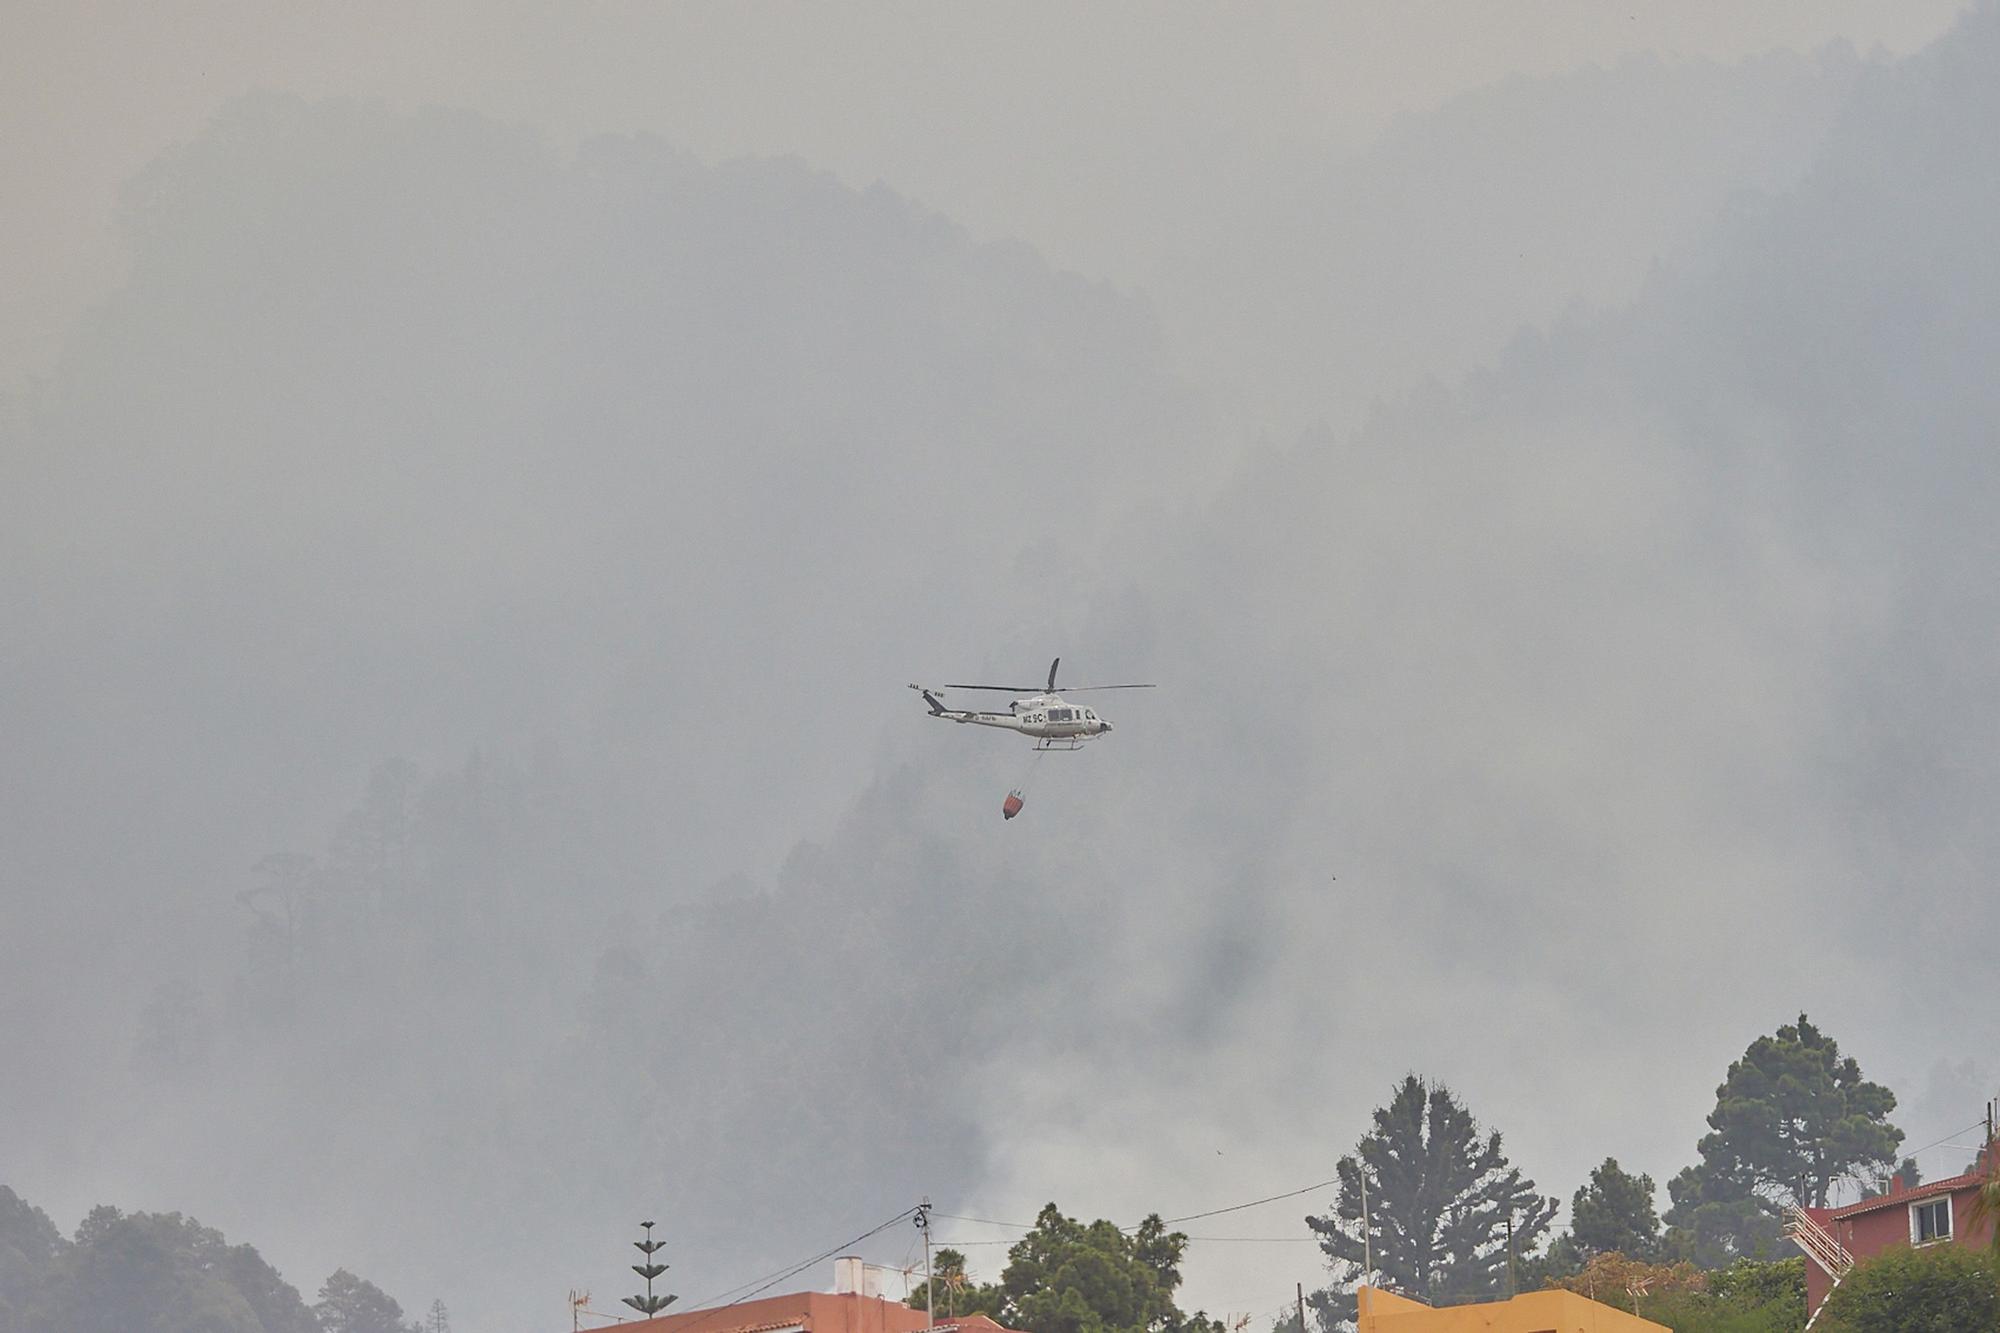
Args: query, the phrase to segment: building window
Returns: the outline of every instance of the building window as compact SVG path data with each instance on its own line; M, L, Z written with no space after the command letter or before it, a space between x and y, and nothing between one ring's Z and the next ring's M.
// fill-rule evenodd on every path
M1951 1239L1951 1212L1949 1195L1934 1200L1912 1205L1910 1209L1911 1221L1911 1237L1913 1245L1922 1245Z

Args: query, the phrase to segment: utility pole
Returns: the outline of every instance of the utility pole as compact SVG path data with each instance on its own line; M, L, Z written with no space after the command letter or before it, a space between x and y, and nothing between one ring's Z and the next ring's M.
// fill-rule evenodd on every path
M1364 1253L1364 1269L1363 1280L1373 1286L1372 1239L1372 1231L1369 1212L1365 1158L1357 1157L1357 1172L1360 1183L1360 1194L1363 1231Z
M1307 1333L1307 1327L1305 1319L1305 1309L1303 1301L1303 1294L1302 1283L1295 1283L1297 1299L1297 1308L1300 1333Z
M923 1233L925 1256L927 1329L935 1328L935 1283L932 1267L931 1233L929 1223L930 1203L926 1195L918 1206L913 1220Z
M1514 1231L1512 1224L1511 1208L1506 1216L1507 1267L1509 1284L1508 1291L1510 1300L1518 1293L1516 1277Z

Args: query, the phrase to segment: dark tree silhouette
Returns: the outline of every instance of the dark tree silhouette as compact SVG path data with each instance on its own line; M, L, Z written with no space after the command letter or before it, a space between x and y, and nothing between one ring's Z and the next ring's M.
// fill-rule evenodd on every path
M1188 1237L1168 1230L1156 1214L1129 1231L1102 1219L1086 1225L1065 1215L1051 1202L1039 1212L1035 1227L1012 1246L999 1283L975 1286L963 1281L964 1261L959 1251L941 1250L937 1270L940 1313L949 1290L959 1313L987 1313L1006 1326L1035 1333L1222 1333L1221 1325L1201 1313L1185 1314L1173 1302ZM920 1287L909 1303L922 1307L925 1291Z
M344 1269L337 1269L327 1280L312 1311L322 1333L409 1333L399 1303L371 1283Z
M1337 1166L1340 1191L1332 1214L1305 1219L1318 1235L1337 1282L1313 1296L1313 1305L1330 1321L1354 1318L1353 1286L1369 1281L1433 1303L1502 1294L1507 1281L1509 1220L1516 1256L1527 1256L1538 1245L1557 1207L1557 1200L1537 1195L1533 1182L1507 1163L1498 1131L1483 1136L1471 1113L1442 1084L1430 1085L1411 1074L1398 1086L1388 1106L1375 1110L1373 1128ZM1364 1249L1361 1193L1366 1176L1368 1246ZM1363 1257L1372 1251L1372 1271Z
M1592 1172L1589 1184L1576 1190L1571 1202L1571 1236L1579 1253L1585 1258L1614 1251L1636 1259L1651 1260L1660 1249L1660 1223L1654 1206L1655 1186L1650 1175L1633 1176L1622 1170L1615 1159L1609 1157Z
M1711 1132L1699 1140L1700 1163L1682 1170L1670 1184L1669 1243L1675 1252L1713 1267L1736 1255L1766 1253L1776 1245L1780 1216L1785 1205L1825 1207L1835 1182L1880 1183L1895 1165L1903 1133L1887 1119L1897 1102L1887 1087L1864 1080L1857 1062L1801 1014L1796 1025L1781 1026L1775 1035L1759 1037L1729 1069L1707 1121Z

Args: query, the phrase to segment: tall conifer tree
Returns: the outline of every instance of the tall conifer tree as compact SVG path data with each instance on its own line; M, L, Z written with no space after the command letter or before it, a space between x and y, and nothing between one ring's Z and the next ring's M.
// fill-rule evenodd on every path
M1897 1101L1888 1088L1864 1079L1857 1062L1801 1014L1796 1025L1782 1025L1774 1035L1758 1038L1728 1070L1698 1149L1703 1161L1682 1171L1670 1182L1669 1243L1675 1252L1710 1265L1775 1247L1785 1205L1825 1207L1837 1181L1877 1185L1893 1170L1904 1133L1887 1120Z
M1533 1182L1507 1163L1498 1131L1483 1135L1470 1112L1441 1084L1431 1085L1411 1074L1398 1086L1388 1106L1375 1110L1372 1129L1337 1166L1339 1187L1335 1210L1326 1216L1308 1218L1337 1277L1334 1284L1311 1298L1325 1320L1346 1322L1355 1316L1354 1284L1370 1282L1431 1303L1506 1295L1510 1219L1515 1257L1530 1255L1548 1228L1558 1201L1537 1195ZM1363 1244L1362 1179L1366 1175L1368 1246Z
M1617 1251L1633 1259L1652 1260L1659 1250L1660 1226L1654 1205L1655 1185L1650 1175L1633 1176L1623 1170L1614 1158L1608 1158L1592 1172L1589 1184L1574 1193L1570 1212L1571 1234L1578 1251L1586 1257Z

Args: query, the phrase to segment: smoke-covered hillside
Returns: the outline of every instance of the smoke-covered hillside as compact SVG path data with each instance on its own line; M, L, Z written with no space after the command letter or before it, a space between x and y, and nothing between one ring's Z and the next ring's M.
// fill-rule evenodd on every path
M1395 399L1426 378L1448 381L1496 356L1517 331L1624 305L1636 296L1650 273L1706 234L1720 214L1795 183L1858 81L1880 65L1837 43L1809 57L1782 52L1732 64L1641 56L1548 79L1515 78L1401 120L1363 152L1334 156L1268 194L1242 199L1233 226L1159 272L1154 287L1176 347L1239 395L1247 408L1290 432L1321 421L1346 429L1377 403Z
M945 874L923 811L950 829L992 809L1006 785L969 751L870 797L886 718L921 719L904 679L1038 665L1083 619L1082 579L1110 522L1189 487L1205 437L1194 396L1164 372L1152 327L1133 303L1047 269L1022 248L980 247L884 190L857 195L792 162L701 168L653 141L595 141L572 159L476 117L262 97L238 105L129 193L137 271L19 423L7 490L6 617L30 629L10 670L8 1003L62 1019L7 1033L9 1135L41 1165L18 1183L73 1211L137 1176L222 1222L285 1214L296 1228L433 1265L385 1215L558 1289L581 1216L615 1227L635 1208L703 1226L716 1263L752 1228L781 1255L869 1202L979 1170L951 1084L1003 1017L1001 988L1057 987L1091 939L1089 906L980 944L1019 869ZM822 1199L776 1227L763 1215L805 1183ZM793 844L832 834L827 869Z
M1809 1002L1908 1086L1931 1064L1991 1040L1970 1013L1938 1027L1931 992L1856 983L1928 969L1974 976L1996 921L1981 882L1993 845L1980 815L2000 779L1977 697L1995 686L1990 534L1977 517L1999 500L1991 443L2000 271L1979 236L2000 172L1971 142L1993 118L2000 15L1987 10L1923 56L1863 76L1793 187L1725 210L1627 309L1524 335L1458 391L1421 390L1350 436L1316 435L1255 461L1209 511L1128 562L1148 570L1145 619L1192 695L1230 722L1227 733L1168 742L1243 839L1220 844L1159 777L1110 826L1165 808L1190 848L1228 847L1228 872L1146 879L1152 920L1186 932L1111 971L1122 977L1151 958L1232 960L1200 1003L1230 997L1232 1022L1145 1049L1204 1075L1186 1111L1213 1141L1245 1121L1294 1116L1272 1139L1297 1145L1327 1119L1351 1124L1402 1069L1454 1069L1509 1134L1516 1160L1585 1168L1569 1138L1575 1116L1617 1118L1642 1161L1688 1152L1699 1098L1677 1119L1634 1112L1633 1088L1705 1088L1739 1039L1741 1015ZM1115 1078L1098 1137L1160 1085ZM1018 1188L1090 1156L1047 1147L1021 1168ZM1205 912L1250 925L1239 947ZM1202 864L1146 841L1162 864Z
M1085 1215L1189 1211L1319 1179L1392 1080L1415 1069L1460 1088L1544 1189L1564 1193L1606 1151L1662 1177L1690 1156L1716 1075L1751 1035L1806 1006L1891 1083L1993 1045L1979 993L1941 1026L1927 990L1861 991L1854 975L1983 977L1992 741L1991 426L2000 275L1982 231L2000 185L1981 137L1995 120L2000 14L1988 8L1917 58L1647 67L1492 94L1530 123L1572 124L1628 99L1648 126L1708 97L1761 129L1720 153L1720 129L1634 142L1616 174L1485 179L1468 107L1379 148L1368 236L1330 235L1326 269L1246 233L1220 259L1303 303L1248 330L1290 403L1345 401L1361 322L1313 304L1327 274L1408 274L1455 253L1484 293L1463 320L1434 265L1380 375L1459 370L1489 342L1579 300L1631 302L1524 333L1463 384L1391 398L1367 423L1236 456L1258 419L1218 415L1172 366L1147 305L964 235L885 189L852 192L792 161L702 166L651 140L595 140L573 156L477 116L262 97L239 103L129 192L135 273L38 395L6 412L0 610L9 625L0 1000L39 1021L0 1027L0 1154L11 1185L66 1222L97 1201L189 1210L300 1272L331 1258L403 1292L439 1292L470 1328L553 1327L562 1288L613 1272L631 1220L657 1217L690 1301L839 1241L926 1194L1007 1219L1054 1197ZM1115 737L1035 764L1019 741L928 721L905 680L1036 679L1059 651L1067 678L1159 680L1157 693L1114 697ZM1602 260L1502 271L1490 210L1427 204L1499 194L1522 236L1549 212L1596 219ZM1189 1303L1229 1308L1260 1262L1195 1252ZM999 797L1025 781L1028 811L1003 825ZM1387 278L1361 306L1402 306Z

